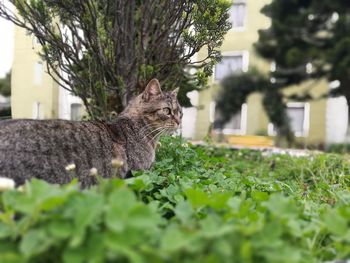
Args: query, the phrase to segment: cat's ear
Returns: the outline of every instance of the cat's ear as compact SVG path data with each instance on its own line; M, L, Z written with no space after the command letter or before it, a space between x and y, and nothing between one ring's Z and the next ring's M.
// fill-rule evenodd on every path
M152 97L156 97L162 94L162 90L161 90L159 81L156 79L152 79L147 85L142 95L142 98L147 101L151 99Z
M171 93L174 97L177 97L179 91L179 87L178 87L174 89Z

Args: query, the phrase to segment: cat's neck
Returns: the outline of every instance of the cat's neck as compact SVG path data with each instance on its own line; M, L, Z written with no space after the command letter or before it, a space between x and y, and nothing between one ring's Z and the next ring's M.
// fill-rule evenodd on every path
M128 141L133 140L131 141L136 141L140 143L151 144L155 148L158 142L159 138L153 128L142 118L130 117L126 115L120 115L113 121L107 124L110 129L114 135L121 139Z

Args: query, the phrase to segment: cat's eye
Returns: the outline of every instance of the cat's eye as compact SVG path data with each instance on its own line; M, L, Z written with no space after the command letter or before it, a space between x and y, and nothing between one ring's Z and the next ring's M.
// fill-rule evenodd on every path
M171 109L167 107L165 108L163 108L163 110L164 114L169 115L171 114Z

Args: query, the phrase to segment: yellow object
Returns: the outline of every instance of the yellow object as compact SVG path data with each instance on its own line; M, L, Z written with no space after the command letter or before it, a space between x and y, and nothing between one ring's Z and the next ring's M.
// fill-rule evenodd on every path
M265 136L241 136L230 135L226 137L228 138L227 139L229 143L229 144L242 146L255 147L273 147L273 140L271 137Z

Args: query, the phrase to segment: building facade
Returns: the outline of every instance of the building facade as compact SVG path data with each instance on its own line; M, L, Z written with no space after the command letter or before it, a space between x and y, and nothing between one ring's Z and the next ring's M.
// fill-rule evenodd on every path
M42 61L38 53L41 47L34 36L28 35L23 28L15 27L14 53L13 60L11 82L11 89L12 93L11 98L12 118L23 118L44 119L55 118L76 120L81 118L82 110L82 104L80 99L70 94L69 91L63 89L55 82L47 72L46 67L46 63Z
M270 19L260 13L261 8L272 0L235 0L230 10L230 20L232 27L227 34L221 48L223 56L222 61L215 66L213 76L209 79L210 88L201 92L193 91L188 94L194 107L184 109L183 126L182 132L184 137L200 140L207 136L212 125L215 120L215 102L218 95L219 83L225 76L234 72L245 72L254 67L266 73L274 69L274 64L261 58L255 52L253 45L258 39L258 30L270 27ZM46 72L46 65L38 55L40 45L33 36L28 35L24 29L15 27L15 40L14 57L12 71L12 94L11 101L13 118L32 118L39 119L56 118L77 120L81 118L82 112L82 104L79 98L72 96L68 91L61 88ZM287 112L291 121L291 126L299 142L308 145L336 143L345 142L348 114L346 100L342 98L322 99L308 102L294 101L287 101ZM275 129L269 121L261 103L262 97L258 92L249 96L246 102L242 106L241 111L234 115L231 120L223 129L223 133L229 135L266 135L274 137L276 133ZM315 97L319 97L324 94L336 84L322 81L304 83L303 85L291 87L285 90L286 94L291 94L296 91L300 92L311 87L311 94ZM198 61L205 56L205 50L201 50L193 59Z
M231 30L227 33L221 49L223 57L222 61L215 66L213 75L209 82L210 88L202 92L189 95L194 101L196 107L191 108L191 115L197 119L191 130L186 130L185 136L198 140L207 136L211 126L215 120L215 101L218 94L220 80L229 74L237 72L247 72L249 68L254 67L266 73L274 69L274 64L259 57L255 51L253 45L258 39L258 30L268 28L270 24L270 19L259 12L263 7L272 0L236 0L230 10ZM287 113L291 122L291 127L299 143L306 145L319 145L344 142L347 124L347 105L344 98L338 98L328 99L324 98L307 102L297 101L287 101ZM243 104L241 109L225 126L222 132L227 135L265 135L274 137L276 133L263 108L262 97L258 92L248 96L247 102ZM302 94L305 89L311 90L311 95L315 98L322 97L332 86L326 80L302 83L302 85L290 87L285 90L286 95L297 92ZM198 58L204 57L206 54L199 52ZM305 70L312 70L310 64Z

